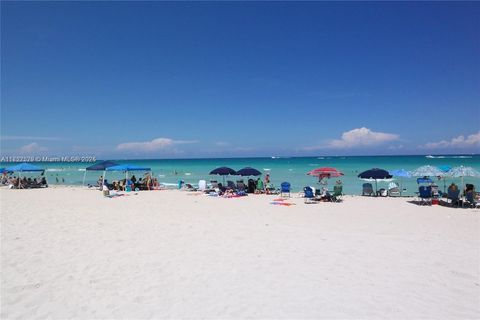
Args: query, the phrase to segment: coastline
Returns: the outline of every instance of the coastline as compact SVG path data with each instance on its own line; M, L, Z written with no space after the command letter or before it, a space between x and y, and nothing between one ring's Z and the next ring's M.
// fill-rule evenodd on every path
M20 190L0 189L2 233L2 318L303 318L478 318L480 291L479 233L480 217L478 209L456 209L439 206L419 206L409 203L409 198L374 198L346 195L342 203L306 204L294 193L289 207L270 204L278 196L256 195L230 199L218 198L176 190L140 192L112 199L104 198L99 191L70 186L44 189Z

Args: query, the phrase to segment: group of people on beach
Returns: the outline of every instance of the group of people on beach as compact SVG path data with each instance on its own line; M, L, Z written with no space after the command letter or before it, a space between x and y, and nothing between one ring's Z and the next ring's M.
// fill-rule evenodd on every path
M48 187L48 185L45 176L43 176L32 178L31 177L9 176L5 173L0 177L0 184L9 186L10 188L21 189Z
M97 187L101 188L106 187L107 190L124 191L154 190L160 188L160 184L157 178L153 177L148 173L146 173L143 178L137 179L134 174L129 178L117 180L113 180L112 183L109 183L108 180L103 178L103 176L100 176L97 182Z

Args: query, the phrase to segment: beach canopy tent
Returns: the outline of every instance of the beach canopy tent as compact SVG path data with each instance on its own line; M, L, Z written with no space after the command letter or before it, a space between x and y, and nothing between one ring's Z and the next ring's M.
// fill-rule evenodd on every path
M237 171L236 174L242 176L258 176L262 174L263 173L254 168L249 167L245 167Z
M387 171L383 169L377 168L372 168L361 173L357 176L361 179L369 181L375 181L375 185L376 193L376 195L378 191L377 188L377 181L389 181L392 177L392 175Z
M410 178L411 176L410 172L404 169L395 169L388 172L394 177L399 177L400 179L400 196L402 195L403 189L403 178Z
M105 171L124 171L126 179L128 179L128 172L131 171L151 171L151 168L147 167L143 167L131 164L122 164L118 165L112 166L106 168ZM105 180L105 174L104 176L104 182Z
M33 165L29 163L20 163L20 164L13 166L5 168L6 171L9 172L44 172L45 170L37 166Z
M106 161L102 161L98 163L88 167L85 170L83 181L83 185L85 184L85 180L87 171L105 171L106 169L106 168L118 165L118 164L112 161L108 160ZM101 175L104 176L104 175L105 174Z
M213 175L219 175L223 176L223 183L225 186L225 176L230 175L237 175L237 172L234 170L228 167L220 167L213 170L208 174Z
M103 161L93 165L86 168L87 171L105 171L106 169L106 168L119 165L119 164L109 160L105 161Z
M21 172L41 172L43 176L43 174L45 170L37 166L33 165L29 163L21 163L19 164L14 166L8 167L4 169L7 172L19 172L19 178L20 178L21 175ZM19 186L20 184L20 179L19 179Z

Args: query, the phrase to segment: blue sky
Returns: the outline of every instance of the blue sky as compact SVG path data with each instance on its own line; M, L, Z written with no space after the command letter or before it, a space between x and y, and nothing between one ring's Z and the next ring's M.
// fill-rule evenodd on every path
M291 156L332 155L479 153L480 142L480 3L468 2L182 2L1 2L1 150L3 155L93 155L104 158L161 158L287 155Z

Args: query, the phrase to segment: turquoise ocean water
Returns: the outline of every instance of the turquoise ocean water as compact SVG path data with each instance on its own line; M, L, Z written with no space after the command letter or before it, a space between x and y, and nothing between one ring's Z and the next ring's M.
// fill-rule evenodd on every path
M317 178L306 175L308 171L320 167L334 167L346 174L339 179L343 181L345 194L360 194L363 181L357 178L359 172L376 167L388 170L401 169L412 170L424 165L470 166L480 172L480 155L469 155L467 156L437 156L433 157L419 156L353 156L331 157L290 157L207 159L169 159L147 160L118 160L117 163L129 163L149 167L160 182L175 185L180 180L196 185L200 179L222 181L222 177L207 174L213 169L220 166L227 166L237 170L247 166L253 167L265 173L270 173L272 183L278 187L282 181L291 182L293 191L300 191L306 185L319 186ZM84 169L93 163L49 162L40 162L35 164L45 168L48 181L53 185L57 184L76 185L81 185L85 173ZM402 182L407 195L412 195L417 189L415 178L404 178ZM103 172L88 171L86 175L86 183L94 183ZM110 181L124 177L124 173L118 172L108 172L106 178ZM464 177L465 183L474 183L479 189L480 183L480 178ZM452 182L460 184L460 178L446 178L447 185ZM387 183L379 181L378 188L386 187ZM331 187L337 179L333 178L328 182ZM144 172L132 172L138 177L142 176ZM1 163L1 167L12 165L12 163ZM226 179L236 181L238 177L234 176ZM443 181L436 181L443 190ZM245 182L249 177L244 177Z

